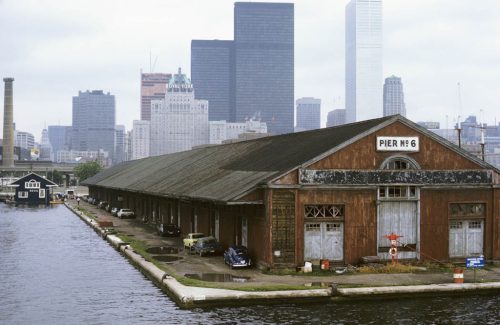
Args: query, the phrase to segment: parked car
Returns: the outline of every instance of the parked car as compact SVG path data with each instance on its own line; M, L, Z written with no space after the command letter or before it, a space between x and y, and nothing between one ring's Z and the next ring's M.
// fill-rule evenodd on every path
M134 218L135 216L134 212L132 210L128 209L119 209L117 213L117 217L121 219L124 218Z
M105 207L106 207L108 203L105 201L100 201L97 206L99 207L97 208L105 209Z
M158 235L163 236L169 236L176 237L180 235L181 231L181 230L177 225L171 224L166 224L160 223L157 225L157 229Z
M186 238L183 239L183 244L185 248L191 249L192 247L196 242L199 238L205 237L206 236L202 233L188 233Z
M224 253L224 262L232 268L241 267L251 267L251 259L248 253L248 249L244 246L230 246Z
M105 207L104 209L108 212L110 212L112 208L110 203L108 203Z
M216 240L216 238L209 236L210 237L205 237L199 238L193 246L194 252L195 253L200 255L201 256L208 254L222 254L224 250L224 249L221 243Z
M111 211L110 211L113 216L117 216L117 214L119 210L117 207L115 207L111 208Z

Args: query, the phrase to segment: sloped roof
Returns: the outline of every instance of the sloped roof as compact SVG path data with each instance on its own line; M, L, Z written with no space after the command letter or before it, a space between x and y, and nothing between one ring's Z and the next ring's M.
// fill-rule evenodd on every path
M9 184L8 186L19 186L21 185L29 179L35 179L43 183L45 187L46 186L49 187L58 186L55 183L35 173L32 172L28 174L23 176L17 180Z
M151 194L155 195L180 198L185 197L224 202L233 200L262 184L286 172L348 140L373 128L391 119L386 117L336 127L268 137L235 143L204 147L182 152L147 158L123 163L105 170L81 183L83 184Z
M81 183L83 184L170 197L198 199L228 203L264 184L301 166L307 165L370 133L398 120L441 142L480 164L484 164L483 162L414 123L400 116L390 116L335 127L281 135L222 145L204 147L182 152L147 158L123 163L105 170Z

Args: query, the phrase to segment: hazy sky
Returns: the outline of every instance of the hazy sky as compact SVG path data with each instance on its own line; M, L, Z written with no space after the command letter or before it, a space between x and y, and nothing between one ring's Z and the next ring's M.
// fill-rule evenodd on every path
M179 66L190 76L190 43L192 39L233 39L233 0L227 0L115 0L0 0L0 77L14 77L14 119L18 130L31 132L39 142L42 128L48 125L71 125L72 96L77 95L79 90L101 89L116 96L117 124L124 124L129 130L133 119L140 119L140 70L150 71L150 52L155 63L153 72L175 72ZM432 120L441 122L442 127L451 127L459 115L465 117L472 114L491 125L500 117L500 0L384 0L384 77L395 75L402 77L408 118L415 121ZM277 2L295 2L295 99L310 96L322 99L322 127L325 123L327 112L344 106L344 20L346 0L310 0L282 1ZM460 82L462 105L459 105L458 82ZM3 102L0 116L3 122Z

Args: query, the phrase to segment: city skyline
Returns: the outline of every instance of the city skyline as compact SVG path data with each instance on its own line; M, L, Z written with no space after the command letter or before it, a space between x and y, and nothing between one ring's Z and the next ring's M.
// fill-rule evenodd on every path
M0 5L0 18L5 47L11 49L0 54L0 70L3 77L14 77L14 119L18 130L30 132L38 136L45 125L69 125L71 120L71 97L80 90L101 89L116 95L117 124L123 124L130 130L133 120L140 117L140 68L149 73L150 61L156 72L173 73L180 65L190 77L190 43L192 39L232 39L234 1L202 2L196 1L172 2L145 1L140 7L137 3L125 3L117 8L110 2L76 2L48 1L41 4L35 1L2 1ZM500 4L494 1L484 1L480 7L470 0L459 3L450 0L409 2L383 0L384 27L384 78L394 74L405 79L405 97L408 118L415 120L437 120L443 128L452 127L458 116L477 115L482 122L493 124L500 115L497 107L500 97L495 88L499 78L500 70L494 65L500 53L500 44L498 35ZM333 1L279 1L295 3L295 99L312 96L322 100L322 128L325 124L328 111L344 107L344 15L347 1ZM181 29L168 29L177 22L189 21ZM457 85L460 81L462 105L460 106ZM175 13L165 19L165 12ZM109 19L109 12L113 12L113 19Z

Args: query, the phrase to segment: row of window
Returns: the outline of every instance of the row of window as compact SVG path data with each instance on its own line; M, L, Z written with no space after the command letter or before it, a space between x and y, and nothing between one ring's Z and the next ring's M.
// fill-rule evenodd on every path
M18 198L28 198L29 196L29 191L19 191L18 194ZM44 189L39 189L38 194L39 192L39 198L45 198L46 194L46 190Z

